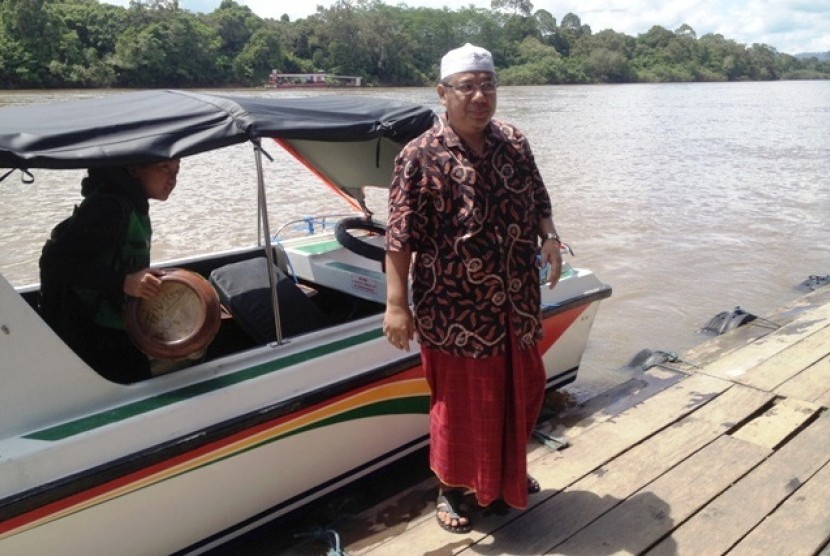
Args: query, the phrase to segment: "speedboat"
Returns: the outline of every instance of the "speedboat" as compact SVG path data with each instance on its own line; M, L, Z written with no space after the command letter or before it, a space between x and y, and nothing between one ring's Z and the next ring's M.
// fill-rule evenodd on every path
M0 169L0 177L36 180L38 169L73 169L152 162L193 155L238 144L250 144L257 169L258 238L256 244L209 255L186 254L160 265L206 279L215 288L246 272L259 271L265 295L220 297L219 323L201 357L176 370L128 385L110 382L84 363L40 317L38 284L15 287L0 275L0 551L5 555L72 553L95 554L203 553L428 445L429 394L416 345L408 353L391 347L381 333L385 296L382 223L372 222L364 188L389 186L394 157L405 143L431 126L435 113L421 105L364 96L326 96L292 99L219 95L173 90L113 94L98 99L0 108ZM612 293L591 271L565 263L559 284L551 291L540 278L545 335L542 346L550 390L574 382L600 301ZM280 184L265 186L262 167L271 149L284 148L356 207L354 214L303 235L271 231L266 194L279 197Z

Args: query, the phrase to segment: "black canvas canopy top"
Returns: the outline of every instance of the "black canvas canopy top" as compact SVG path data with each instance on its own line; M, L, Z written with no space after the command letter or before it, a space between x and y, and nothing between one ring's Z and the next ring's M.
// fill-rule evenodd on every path
M104 96L85 100L0 108L0 167L26 169L36 168L73 169L100 166L145 163L191 155L238 143L270 137L291 140L328 141L364 141L383 137L401 145L432 125L434 113L425 106L373 97L335 95L292 99L217 95L175 90L155 90Z

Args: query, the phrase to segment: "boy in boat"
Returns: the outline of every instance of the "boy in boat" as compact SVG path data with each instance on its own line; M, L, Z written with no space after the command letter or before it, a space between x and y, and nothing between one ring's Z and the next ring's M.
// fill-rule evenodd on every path
M149 268L152 230L149 215L149 198L165 202L175 187L181 161L175 159L157 163L119 167L91 168L82 182L83 200L70 217L55 227L45 245L40 259L41 309L43 318L53 329L84 361L105 378L125 384L152 377L149 358L131 342L126 332L123 312L126 296L149 299L160 291L163 271Z
M465 534L473 526L461 505L465 491L472 491L481 507L500 499L511 507L526 508L529 493L539 492L540 484L527 474L526 446L542 406L546 377L538 344L542 334L537 253L542 265L551 264L550 288L556 284L561 271L560 241L554 226L550 199L525 136L513 126L492 119L496 109L497 83L491 53L469 43L443 56L437 94L446 111L428 131L405 146L397 158L389 196L389 217L386 240L387 298L384 331L391 344L406 350L417 332L422 362L431 391L430 424L430 466L441 482L435 516L442 529ZM412 271L412 311L408 304L408 277Z

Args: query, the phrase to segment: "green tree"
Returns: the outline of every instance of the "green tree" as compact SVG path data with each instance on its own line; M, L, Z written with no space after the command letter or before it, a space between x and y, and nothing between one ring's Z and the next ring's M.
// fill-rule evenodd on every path
M13 40L6 34L5 30L0 27L0 85L4 88L19 88L25 86L29 86L28 81L28 69L33 64L29 56L19 41Z
M268 76L273 69L279 69L283 67L283 57L279 33L268 25L254 33L241 52L235 59L233 64L234 72L238 82L247 85L260 85L266 82Z
M204 18L204 22L216 31L222 41L219 50L219 54L225 62L222 66L235 59L243 50L256 32L263 28L264 24L263 20L259 17L247 6L243 6L232 0L222 0L220 6L213 12Z
M50 63L50 71L53 77L59 77L63 82L63 86L88 87L107 87L115 83L117 78L116 72L111 62L118 37L128 29L127 12L124 8L108 4L102 4L94 0L71 0L50 5L49 10L59 18L68 31L64 36L64 52L73 52L72 59L54 60Z
M292 22L288 17L262 20L238 0L222 0L218 8L208 15L181 10L178 0L131 0L128 8L103 3L99 0L0 0L0 87L212 86L260 84L274 67L286 73L322 71L361 76L367 84L405 85L435 83L442 54L469 41L490 49L503 82L519 84L653 81L697 81L763 79L830 79L830 60L795 58L758 43L748 47L718 35L698 36L685 22L672 32L658 25L636 38L609 30L594 34L576 13L566 13L559 23L546 9L534 12L529 0L492 0L490 10L469 5L458 9L409 8L379 0L340 0L328 8L319 6L315 14Z
M544 41L548 44L552 44L553 39L556 35L558 31L557 22L555 17L551 13L546 10L541 9L534 13L537 22L539 33Z
M127 11L121 7L92 0L72 0L63 2L52 4L52 11L63 23L69 30L73 31L82 48L93 48L102 57L113 52L118 38L129 26Z
M521 15L526 17L530 16L533 10L533 4L528 0L491 0L491 8L493 11L510 10L516 15Z
M520 63L503 70L500 74L500 80L507 85L538 85L571 82L573 78L569 75L569 71L558 52L552 47L543 43L536 38L530 37L523 41L519 47L518 59Z
M632 64L640 81L697 81L701 75L697 42L685 27L681 33L670 31L660 26L653 26L648 32L637 37L635 52Z
M561 23L561 29L569 31L577 37L581 34L582 28L582 24L580 18L575 14L570 12L564 16Z
M583 34L576 42L571 51L571 57L579 60L588 79L596 82L619 83L631 81L636 78L636 73L632 67L630 61L635 49L636 41L626 35L610 30L605 30L596 34Z
M700 38L698 42L701 64L712 72L721 76L725 80L733 81L741 79L747 75L748 64L745 47L732 40L725 39L721 34L707 34Z
M49 71L49 66L52 61L62 61L77 54L77 48L64 49L64 41L72 39L71 33L57 16L49 10L50 0L3 0L0 4L0 21L2 25L4 42L8 43L4 50L9 57L9 61L2 64L10 66L9 77L12 85L37 87L54 86L58 84Z
M685 23L679 27L675 30L675 34L685 36L691 37L692 39L696 39L697 35L693 28Z
M569 56L572 47L580 37L586 34L590 34L590 28L582 25L580 18L575 14L570 12L562 18L558 32L554 35L553 42L553 46L564 56Z
M315 47L315 65L334 73L343 74L359 74L365 66L366 54L359 27L359 14L353 3L347 0L338 0L331 8L324 8L319 5L317 14L321 24L316 28L312 41Z
M747 51L747 57L749 65L748 72L748 77L753 80L778 80L780 77L779 67L777 62L778 54L776 50L768 45L755 43Z
M414 53L419 47L406 32L401 14L401 8L379 5L365 14L359 27L364 40L368 64L366 76L374 82L398 85L410 85L423 83L428 77L418 67Z
M221 40L216 31L201 23L193 17L180 11L170 10L167 18L140 29L133 28L120 37L116 47L116 65L121 73L121 84L129 86L178 87L204 86L224 81L217 72L214 62L217 58Z

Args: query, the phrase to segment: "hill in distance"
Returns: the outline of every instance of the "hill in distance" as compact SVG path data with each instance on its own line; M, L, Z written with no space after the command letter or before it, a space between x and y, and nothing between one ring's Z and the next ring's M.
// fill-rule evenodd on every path
M826 61L830 60L830 51L826 52L811 52L799 53L794 56L797 58L810 58L814 57L821 61Z

